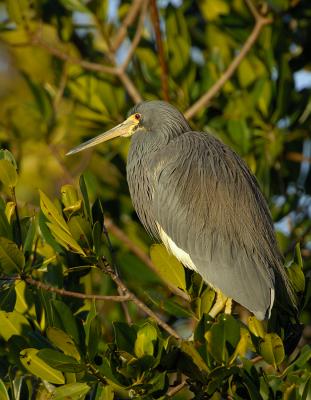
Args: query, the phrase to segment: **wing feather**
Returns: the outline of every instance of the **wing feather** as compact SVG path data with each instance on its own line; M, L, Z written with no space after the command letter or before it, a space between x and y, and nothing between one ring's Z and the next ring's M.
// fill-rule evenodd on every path
M152 202L152 207L154 218L163 230L179 248L189 255L199 272L205 280L253 312L261 319L265 318L270 312L274 288L275 274L281 274L284 280L284 274L281 270L281 258L277 248L272 222L268 208L255 179L239 156L211 135L197 132L188 132L171 141L163 151L156 153L152 160L150 173L154 191Z

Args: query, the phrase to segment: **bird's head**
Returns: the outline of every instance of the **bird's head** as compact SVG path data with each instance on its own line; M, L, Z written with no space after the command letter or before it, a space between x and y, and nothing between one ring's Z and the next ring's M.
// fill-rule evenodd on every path
M67 155L76 153L101 143L120 136L125 137L129 137L136 134L147 135L149 136L156 135L165 139L169 139L190 130L190 128L182 113L178 111L175 107L168 103L163 101L148 101L136 105L129 111L127 119L120 124L106 132L99 135L79 145L68 152Z

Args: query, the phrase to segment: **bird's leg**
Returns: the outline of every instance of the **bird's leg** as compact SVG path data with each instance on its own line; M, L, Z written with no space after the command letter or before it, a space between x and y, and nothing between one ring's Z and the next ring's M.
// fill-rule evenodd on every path
M225 311L224 309L225 314L231 314L232 310L232 298L227 298L227 300L225 306Z
M220 313L226 305L226 309L227 311L227 307L226 304L232 299L228 299L220 290L216 289L216 301L215 303L209 312L209 315L214 318L216 317L216 315ZM230 303L230 311L231 309L231 301Z

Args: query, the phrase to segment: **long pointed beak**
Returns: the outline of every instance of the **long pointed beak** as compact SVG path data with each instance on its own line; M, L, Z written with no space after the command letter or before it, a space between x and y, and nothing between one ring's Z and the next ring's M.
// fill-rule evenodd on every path
M138 125L139 122L133 115L120 124L106 132L99 135L98 136L87 141L70 150L66 155L70 155L74 154L101 143L120 136L131 136L136 125Z

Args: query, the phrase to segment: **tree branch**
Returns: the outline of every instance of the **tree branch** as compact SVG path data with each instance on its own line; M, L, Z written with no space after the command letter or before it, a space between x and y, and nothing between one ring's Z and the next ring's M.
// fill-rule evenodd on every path
M185 113L185 118L190 119L198 112L209 103L209 102L219 91L224 85L231 77L243 59L247 54L254 44L262 31L263 27L271 23L271 19L262 16L254 6L250 0L245 0L247 5L255 20L255 24L253 29L251 33L238 54L233 60L226 70L210 89L189 108Z
M51 54L58 58L71 64L79 65L85 69L96 72L106 73L114 75L118 75L118 70L116 67L103 65L101 64L87 61L71 56L60 49L52 46L36 34L36 35L32 36L30 40L30 45L32 45L43 48Z
M187 383L186 381L182 381L181 383L173 387L168 390L167 395L168 397L172 397L185 387Z
M141 8L143 3L146 0L134 0L131 5L129 10L121 25L111 46L111 50L114 54L115 53L122 43L126 36L128 27L133 23Z
M161 77L162 93L164 100L169 101L169 97L168 76L168 71L166 62L165 57L163 44L161 35L160 24L160 20L156 0L150 0L151 17L155 34L159 61L162 72Z
M142 11L141 11L136 31L130 47L126 57L121 67L121 71L125 71L128 65L131 60L136 49L140 41L143 32L144 24L145 19L147 11L148 0L144 0L142 6Z
M154 312L140 300L136 296L135 294L131 292L117 275L109 264L105 258L99 261L98 266L103 272L107 273L116 284L128 297L130 301L131 301L140 309L146 314L156 321L159 326L160 326L171 335L178 339L181 339L177 332L172 328L165 322Z
M37 35L32 36L28 45L32 45L40 47L48 51L49 53L62 60L72 64L78 65L87 70L102 73L106 73L117 76L120 80L124 86L131 98L132 98L133 102L138 103L142 101L142 98L140 94L134 84L125 71L121 68L114 66L108 66L97 63L87 61L80 59L76 57L73 57L61 50L52 46L46 42L36 34Z
M118 74L117 74L127 91L130 96L132 99L136 104L142 102L142 98L140 94L136 88L134 84L127 74L123 70L119 70L118 68Z
M85 294L77 292L72 291L68 291L64 289L57 288L36 280L31 277L27 277L23 279L19 277L14 280L24 280L28 284L47 291L59 294L59 295L69 297L84 299L103 301L108 301L121 302L130 300L130 296L126 294L122 296L109 296L90 294Z

